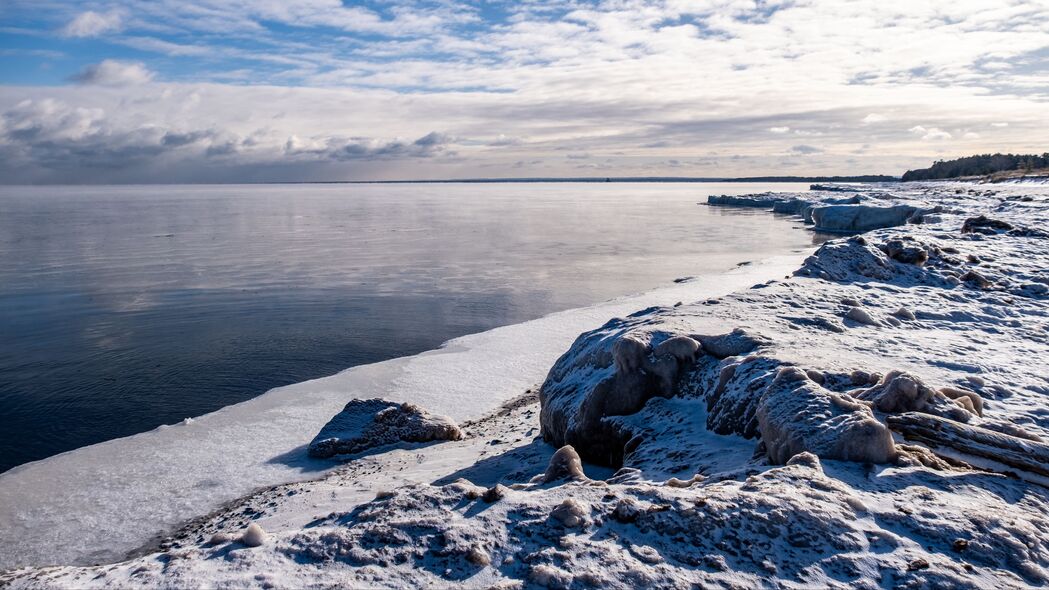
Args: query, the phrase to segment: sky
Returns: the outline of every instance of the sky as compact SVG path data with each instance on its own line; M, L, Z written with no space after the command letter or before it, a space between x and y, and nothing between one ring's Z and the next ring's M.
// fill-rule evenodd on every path
M898 175L937 159L989 152L1049 152L1049 0L763 0L500 2L285 0L126 0L104 1L3 0L0 4L0 183L248 182L532 177L828 175L881 173Z

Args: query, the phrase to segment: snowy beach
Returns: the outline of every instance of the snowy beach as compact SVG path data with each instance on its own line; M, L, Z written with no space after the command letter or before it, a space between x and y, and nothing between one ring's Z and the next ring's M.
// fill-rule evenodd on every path
M709 206L756 206L843 235L804 255L778 257L647 293L453 340L438 350L280 389L190 422L80 450L13 470L0 479L0 526L5 531L4 566L18 565L51 549L56 567L27 567L0 573L0 582L15 587L267 587L342 586L589 587L1025 587L1049 584L1049 371L1049 188L1028 184L915 183L894 185L834 185L810 192L711 198ZM306 445L351 397L407 402L459 422L462 440L377 446L337 461L307 458ZM78 485L114 457L136 466L97 490ZM182 526L165 539L141 538L156 521ZM222 496L224 505L206 516L192 509ZM154 461L173 456L192 458L185 466Z

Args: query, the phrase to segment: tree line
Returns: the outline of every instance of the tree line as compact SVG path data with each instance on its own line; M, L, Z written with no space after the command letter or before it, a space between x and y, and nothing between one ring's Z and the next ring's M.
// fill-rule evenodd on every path
M949 160L936 161L931 167L923 169L909 170L902 177L902 181L932 180L954 178L969 176L984 176L1003 171L1024 170L1028 171L1043 168L1049 168L1049 151L1040 155L1008 154L997 153L977 155Z

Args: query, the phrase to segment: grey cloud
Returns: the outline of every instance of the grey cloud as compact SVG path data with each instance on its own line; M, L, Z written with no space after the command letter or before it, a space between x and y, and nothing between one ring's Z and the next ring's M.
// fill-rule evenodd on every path
M370 160L412 158L426 158L446 153L447 145L451 143L451 138L444 134L436 132L431 132L411 142L396 140L385 142L367 138L355 137L348 138L336 136L314 138L304 141L296 137L289 138L284 147L284 154L291 156L303 156L340 161L355 160Z
M790 148L791 153L803 155L807 155L821 153L824 151L820 148L815 147L807 145L796 145Z

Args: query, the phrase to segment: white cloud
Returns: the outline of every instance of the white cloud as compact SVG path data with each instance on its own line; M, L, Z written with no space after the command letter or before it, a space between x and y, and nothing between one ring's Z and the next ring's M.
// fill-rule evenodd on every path
M755 3L749 0L620 0L566 8L531 2L503 5L510 16L506 21L482 22L483 13L468 4L406 0L362 6L334 0L107 0L89 13L78 7L55 10L68 35L106 35L106 42L134 49L145 63L105 60L72 76L77 86L0 87L0 112L10 111L24 98L59 100L70 109L104 110L103 138L152 137L158 129L174 133L167 142L195 141L151 155L159 164L210 169L218 157L231 166L256 166L310 178L438 176L496 175L513 171L517 162L543 162L530 167L538 174L567 175L581 162L565 155L585 153L625 175L649 174L675 160L683 175L717 165L719 174L795 173L800 162L831 174L901 171L920 158L936 158L932 141L963 137L970 129L994 135L994 151L1043 151L1047 79L1037 60L1049 34L1049 5L954 0ZM39 22L37 1L6 0L5 22L24 12L29 15L18 27ZM414 143L434 129L453 135L428 148ZM53 168L43 160L21 162L45 178ZM52 38L56 48L73 55L82 44ZM991 71L981 65L1011 62L1015 67ZM410 166L397 170L397 159L411 159ZM58 112L43 117L83 118ZM15 143L25 132L2 136ZM241 179L233 168L223 179Z
M151 81L154 74L140 62L127 62L107 59L99 63L84 67L80 72L73 76L72 80L80 84L108 86L124 86L142 84Z
M963 139L967 139L971 140L980 138L979 134L975 132L965 132L962 136Z
M123 20L122 14L118 9L103 13L88 11L79 14L60 30L65 37L97 37L107 33L122 30Z
M913 134L920 137L923 141L928 141L947 140L952 139L952 135L948 132L935 127L926 128L926 127L919 125L911 128L908 131Z

